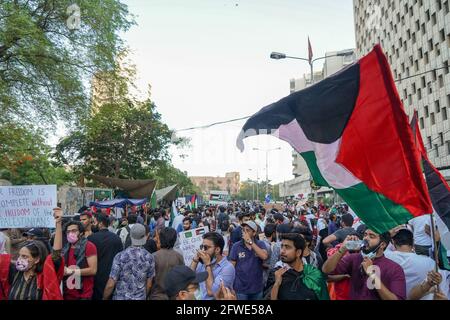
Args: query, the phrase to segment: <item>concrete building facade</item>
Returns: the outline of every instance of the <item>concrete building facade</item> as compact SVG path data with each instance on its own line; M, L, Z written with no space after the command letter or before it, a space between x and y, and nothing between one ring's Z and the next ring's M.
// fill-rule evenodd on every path
M201 189L201 191L204 195L208 195L211 190L217 190L228 191L231 195L235 195L239 193L240 189L240 172L229 172L231 173L226 173L225 177L200 176L195 176L189 177L194 185Z

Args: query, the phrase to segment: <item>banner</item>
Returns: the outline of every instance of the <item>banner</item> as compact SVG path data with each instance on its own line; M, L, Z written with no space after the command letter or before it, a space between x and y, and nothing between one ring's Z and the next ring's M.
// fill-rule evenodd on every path
M53 208L57 207L57 196L56 185L31 185L29 186L10 186L0 187L0 228L30 228L35 227L54 228Z
M203 240L202 236L208 232L210 227L206 226L205 227L197 228L192 230L181 232L179 234L180 246L179 248L183 255L185 264L186 266L190 266L193 258L197 254L197 250L200 250L200 246Z

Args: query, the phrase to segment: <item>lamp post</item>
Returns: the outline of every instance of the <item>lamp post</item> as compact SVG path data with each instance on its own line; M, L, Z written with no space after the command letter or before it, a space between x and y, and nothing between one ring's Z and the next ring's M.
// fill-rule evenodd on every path
M273 52L270 54L270 58L273 59L277 60L284 59L291 59L302 60L308 62L310 66L311 72L311 85L314 84L314 62L320 60L329 58L334 57L341 57L349 55L352 55L353 53L349 51L350 52L341 52L333 55L325 56L317 58L310 60L306 58L297 57L291 56L289 56L284 53L277 52Z
M255 201L255 183L256 182L252 181L252 201ZM248 170L251 172L254 170L250 169Z
M268 194L268 187L269 183L268 176L268 154L270 151L281 150L281 147L277 147L279 148L269 149L265 149L267 150L257 148L253 148L253 150L260 151L265 151L266 153L266 194Z

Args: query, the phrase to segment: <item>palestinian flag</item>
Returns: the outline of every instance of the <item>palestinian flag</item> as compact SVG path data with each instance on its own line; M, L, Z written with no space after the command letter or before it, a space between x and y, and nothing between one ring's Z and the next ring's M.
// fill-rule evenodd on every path
M195 208L197 208L197 195L195 194L193 195L192 196L190 201L191 205L191 210Z
M288 142L305 160L316 185L333 188L346 202L369 228L379 233L387 231L417 216L432 212L431 204L424 178L422 174L418 154L413 143L413 135L392 77L386 57L378 44L372 52L347 68L320 82L301 91L296 92L262 109L248 120L237 140L237 148L244 149L243 138L260 134L270 134Z
M411 124L412 129L415 139L415 145L422 159L422 163L429 195L430 196L434 212L433 216L436 221L436 225L439 231L441 239L439 245L439 256L440 268L443 269L450 270L450 266L447 257L447 248L450 248L450 188L445 179L441 174L434 166L429 159L424 145L418 124L418 120L417 111L415 111Z

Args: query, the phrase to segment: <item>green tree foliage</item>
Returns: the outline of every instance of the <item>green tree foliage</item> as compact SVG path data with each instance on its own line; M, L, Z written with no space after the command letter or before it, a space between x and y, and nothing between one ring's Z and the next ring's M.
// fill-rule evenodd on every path
M172 185L177 184L179 189L182 192L179 194L195 194L193 193L201 194L200 188L196 187L189 178L186 173L176 168L169 162L161 161L155 166L147 171L148 177L157 180L157 185L158 189L164 188Z
M84 122L84 127L62 139L57 146L57 155L62 162L79 168L84 175L93 174L125 178L138 178L145 177L149 167L155 167L163 161L169 161L168 147L171 142L172 133L167 126L160 121L161 116L156 110L155 106L149 99L143 102L135 102L126 99L117 103L104 104L98 112Z
M93 75L101 71L112 69L118 53L124 49L124 45L118 34L127 30L134 24L134 18L130 16L126 5L117 0L35 0L1 0L0 5L0 122L18 119L32 123L47 124L51 127L56 119L71 121L84 117L88 110L90 93L86 85ZM74 7L75 2L80 10Z
M119 178L138 179L156 179L158 183L156 187L161 188L176 184L186 192L192 191L194 187L186 174L171 166L169 148L172 145L185 147L189 142L185 139L175 137L174 133L161 120L161 115L157 112L155 104L148 98L142 101L136 98L133 90L135 78L135 69L133 65L129 64L124 53L118 61L113 71L101 74L101 80L98 84L101 94L92 101L92 115L83 121L81 127L74 130L66 137L61 140L56 148L57 157L62 163L69 164L77 174L88 177L92 174Z

